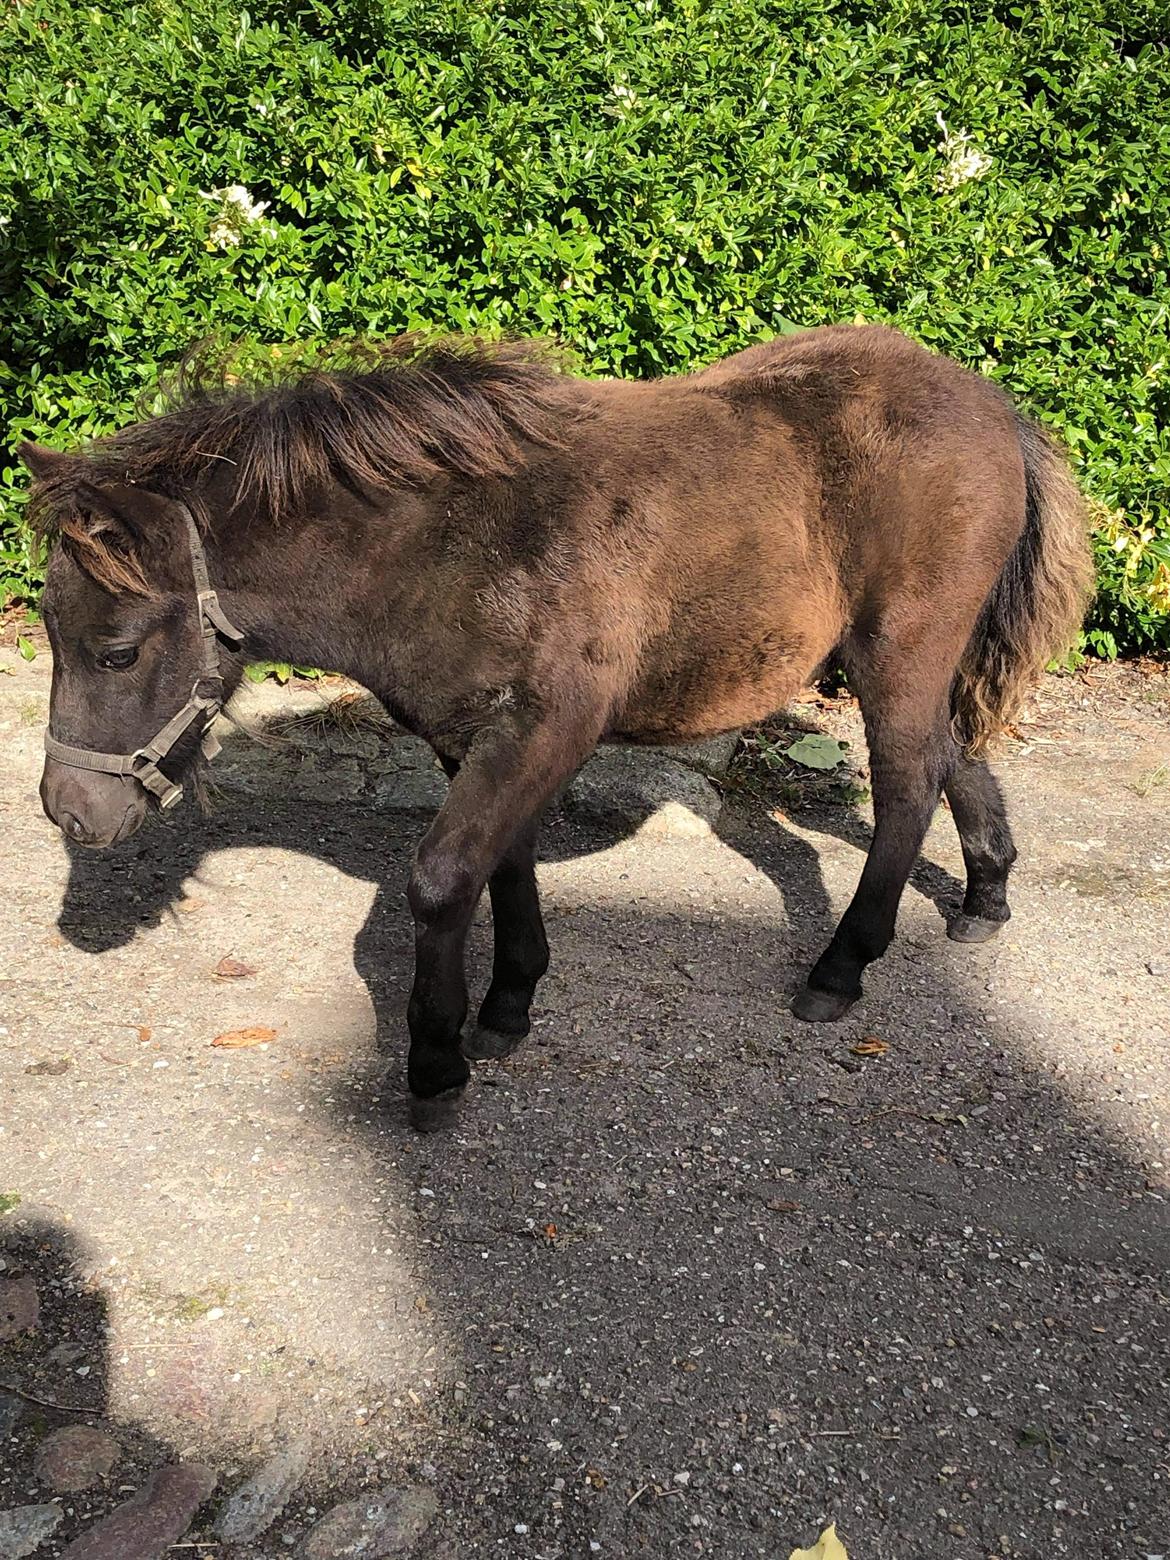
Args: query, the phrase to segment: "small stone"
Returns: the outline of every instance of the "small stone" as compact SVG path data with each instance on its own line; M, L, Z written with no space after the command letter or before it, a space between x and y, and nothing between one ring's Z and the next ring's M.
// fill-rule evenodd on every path
M387 1488L370 1497L351 1500L334 1508L310 1533L303 1552L303 1560L343 1560L359 1556L366 1560L380 1560L384 1557L406 1554L432 1522L438 1510L438 1501L433 1492L419 1485L402 1489Z
M0 1392L0 1437L8 1436L22 1416L24 1406L20 1399L9 1393Z
M0 1281L0 1342L8 1342L25 1332L35 1329L39 1318L39 1300L34 1281L29 1275L19 1279Z
M1159 960L1152 960L1147 963L1146 968L1150 975L1156 977L1163 977L1170 974L1170 962Z
M20 1560L30 1555L55 1531L64 1514L60 1506L50 1503L23 1506L0 1512L0 1557L4 1560Z
M119 1457L120 1447L113 1437L102 1430L82 1425L76 1425L59 1429L48 1436L38 1447L34 1460L34 1471L38 1479L59 1494L86 1489L107 1476Z
M60 1560L161 1560L168 1548L183 1536L197 1511L213 1491L217 1479L213 1471L204 1465L192 1463L162 1466L153 1473L138 1492L68 1546Z
M267 1530L281 1513L303 1477L310 1456L310 1440L302 1436L270 1459L236 1490L226 1503L217 1521L215 1531L225 1543L249 1543Z

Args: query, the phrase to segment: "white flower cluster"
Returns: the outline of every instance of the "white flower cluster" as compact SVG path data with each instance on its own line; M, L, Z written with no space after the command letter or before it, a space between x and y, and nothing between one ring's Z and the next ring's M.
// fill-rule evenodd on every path
M224 249L239 246L244 228L258 223L271 203L254 201L246 186L235 184L227 187L199 193L204 198L218 203L219 207L209 229L209 247Z
M936 119L943 138L940 144L940 149L945 159L945 165L936 178L936 188L943 191L955 189L968 182L984 175L992 165L992 158L973 145L968 131L951 132L947 127L941 113L937 113Z

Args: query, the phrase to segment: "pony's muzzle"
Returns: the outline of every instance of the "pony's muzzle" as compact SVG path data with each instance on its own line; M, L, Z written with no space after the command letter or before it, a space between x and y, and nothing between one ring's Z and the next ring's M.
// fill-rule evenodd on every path
M125 840L138 829L145 818L148 806L146 794L133 778L79 770L47 758L39 790L45 815L74 843L91 848L102 848Z

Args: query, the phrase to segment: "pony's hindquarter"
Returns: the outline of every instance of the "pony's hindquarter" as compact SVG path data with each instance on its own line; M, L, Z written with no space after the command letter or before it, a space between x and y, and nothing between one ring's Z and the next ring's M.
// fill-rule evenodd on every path
M793 1006L798 1016L815 1021L840 1017L860 995L862 970L885 951L893 935L898 905L942 789L951 801L968 868L967 896L949 931L957 941L984 941L1008 919L1006 881L1015 853L999 790L978 758L1050 659L1069 645L1083 615L1091 569L1080 497L1056 449L987 382L889 332L832 330L752 353L739 374L734 359L711 376L721 389L744 398L767 388L792 424L819 477L819 524L836 558L847 622L837 651L866 719L876 828L856 895Z

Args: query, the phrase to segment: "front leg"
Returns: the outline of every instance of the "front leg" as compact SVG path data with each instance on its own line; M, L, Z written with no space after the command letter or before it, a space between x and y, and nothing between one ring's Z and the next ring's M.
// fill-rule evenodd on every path
M474 910L486 882L527 837L528 879L537 818L561 782L570 775L596 741L600 723L578 719L550 720L527 732L491 730L478 735L452 781L449 794L419 849L407 893L416 927L415 980L408 1007L410 1046L408 1067L413 1122L422 1130L432 1130L452 1119L471 1069L459 1046L468 1003L464 964L465 944ZM506 936L486 1004L487 1016L516 1028L519 1014L514 1011L520 972L528 984L528 999L538 973L526 947L522 973Z
M540 818L535 818L521 828L487 881L492 907L494 954L492 979L473 1030L462 1038L463 1055L472 1060L499 1059L512 1053L530 1032L530 1008L537 984L549 965L549 949L542 918L535 872L535 857ZM451 782L461 769L458 762L440 754L440 763Z
M523 827L488 880L495 938L492 981L480 1008L476 1026L462 1041L463 1054L472 1060L504 1057L514 1051L530 1032L530 1009L536 986L549 965L549 949L542 918L535 874L535 851L539 818Z

